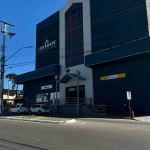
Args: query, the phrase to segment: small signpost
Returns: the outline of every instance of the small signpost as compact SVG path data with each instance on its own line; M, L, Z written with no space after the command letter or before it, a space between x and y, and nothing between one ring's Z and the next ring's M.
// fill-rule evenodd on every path
M131 98L132 100L131 91L127 91L126 93L127 95L127 100L129 100L129 108L130 116L131 118L131 113L130 102Z

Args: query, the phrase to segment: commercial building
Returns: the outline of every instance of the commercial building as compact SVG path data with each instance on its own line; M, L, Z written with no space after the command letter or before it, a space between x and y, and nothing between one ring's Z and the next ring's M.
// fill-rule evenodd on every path
M35 71L16 76L16 83L20 84L24 84L24 100L39 102L45 102L50 99L52 100L51 104L55 106L55 111L62 113L84 113L82 114L106 111L119 113L125 103L128 107L128 102L126 92L130 91L132 96L131 105L134 105L136 113L143 114L150 114L150 94L149 90L150 80L150 52L150 16L149 18L150 9L148 0L128 0L130 1L118 0L113 1L111 0L69 0L60 10L36 25L36 60ZM58 101L54 103L52 95L58 91ZM57 74L59 77L57 84L55 77Z

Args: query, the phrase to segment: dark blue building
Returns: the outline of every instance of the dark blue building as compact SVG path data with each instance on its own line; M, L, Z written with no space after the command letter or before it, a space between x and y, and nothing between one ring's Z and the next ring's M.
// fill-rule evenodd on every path
M118 0L113 1L111 0L76 0L73 2L69 0L64 7L63 7L57 12L37 25L36 36L36 71L16 76L16 83L24 84L24 99L28 99L28 101L42 102L54 98L52 95L56 94L56 80L54 79L55 75L59 75L58 83L58 95L57 111L61 113L76 113L76 105L79 106L79 112L84 114L97 112L99 113L104 112L106 107L108 112L119 113L125 103L128 107L128 103L126 92L130 91L132 96L131 105L134 105L136 113L141 114L150 114L150 96L149 92L150 74L149 68L150 56L149 19L149 9L147 0L134 0L130 1ZM77 70L79 73L79 83L77 83ZM64 71L69 68L69 72ZM79 101L78 98L78 92L79 90ZM52 104L56 105L54 102Z

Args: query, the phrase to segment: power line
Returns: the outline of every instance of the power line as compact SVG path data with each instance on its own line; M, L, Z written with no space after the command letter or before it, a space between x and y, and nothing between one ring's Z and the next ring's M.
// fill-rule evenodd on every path
M49 0L45 0L45 1L39 4L34 7L33 7L30 9L17 16L10 20L10 21L14 20L19 17L30 11L39 6L40 6L47 1Z
M0 16L0 18L1 18L9 14L18 9L32 1L33 0L30 0L25 3L21 5L10 11L2 16Z

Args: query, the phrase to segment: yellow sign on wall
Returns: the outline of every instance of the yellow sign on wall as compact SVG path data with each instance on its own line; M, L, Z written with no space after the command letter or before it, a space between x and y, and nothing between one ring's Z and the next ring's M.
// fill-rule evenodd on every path
M100 77L101 82L102 81L105 80L109 80L113 79L122 78L126 77L126 73L120 73L122 74L118 74L106 76Z

